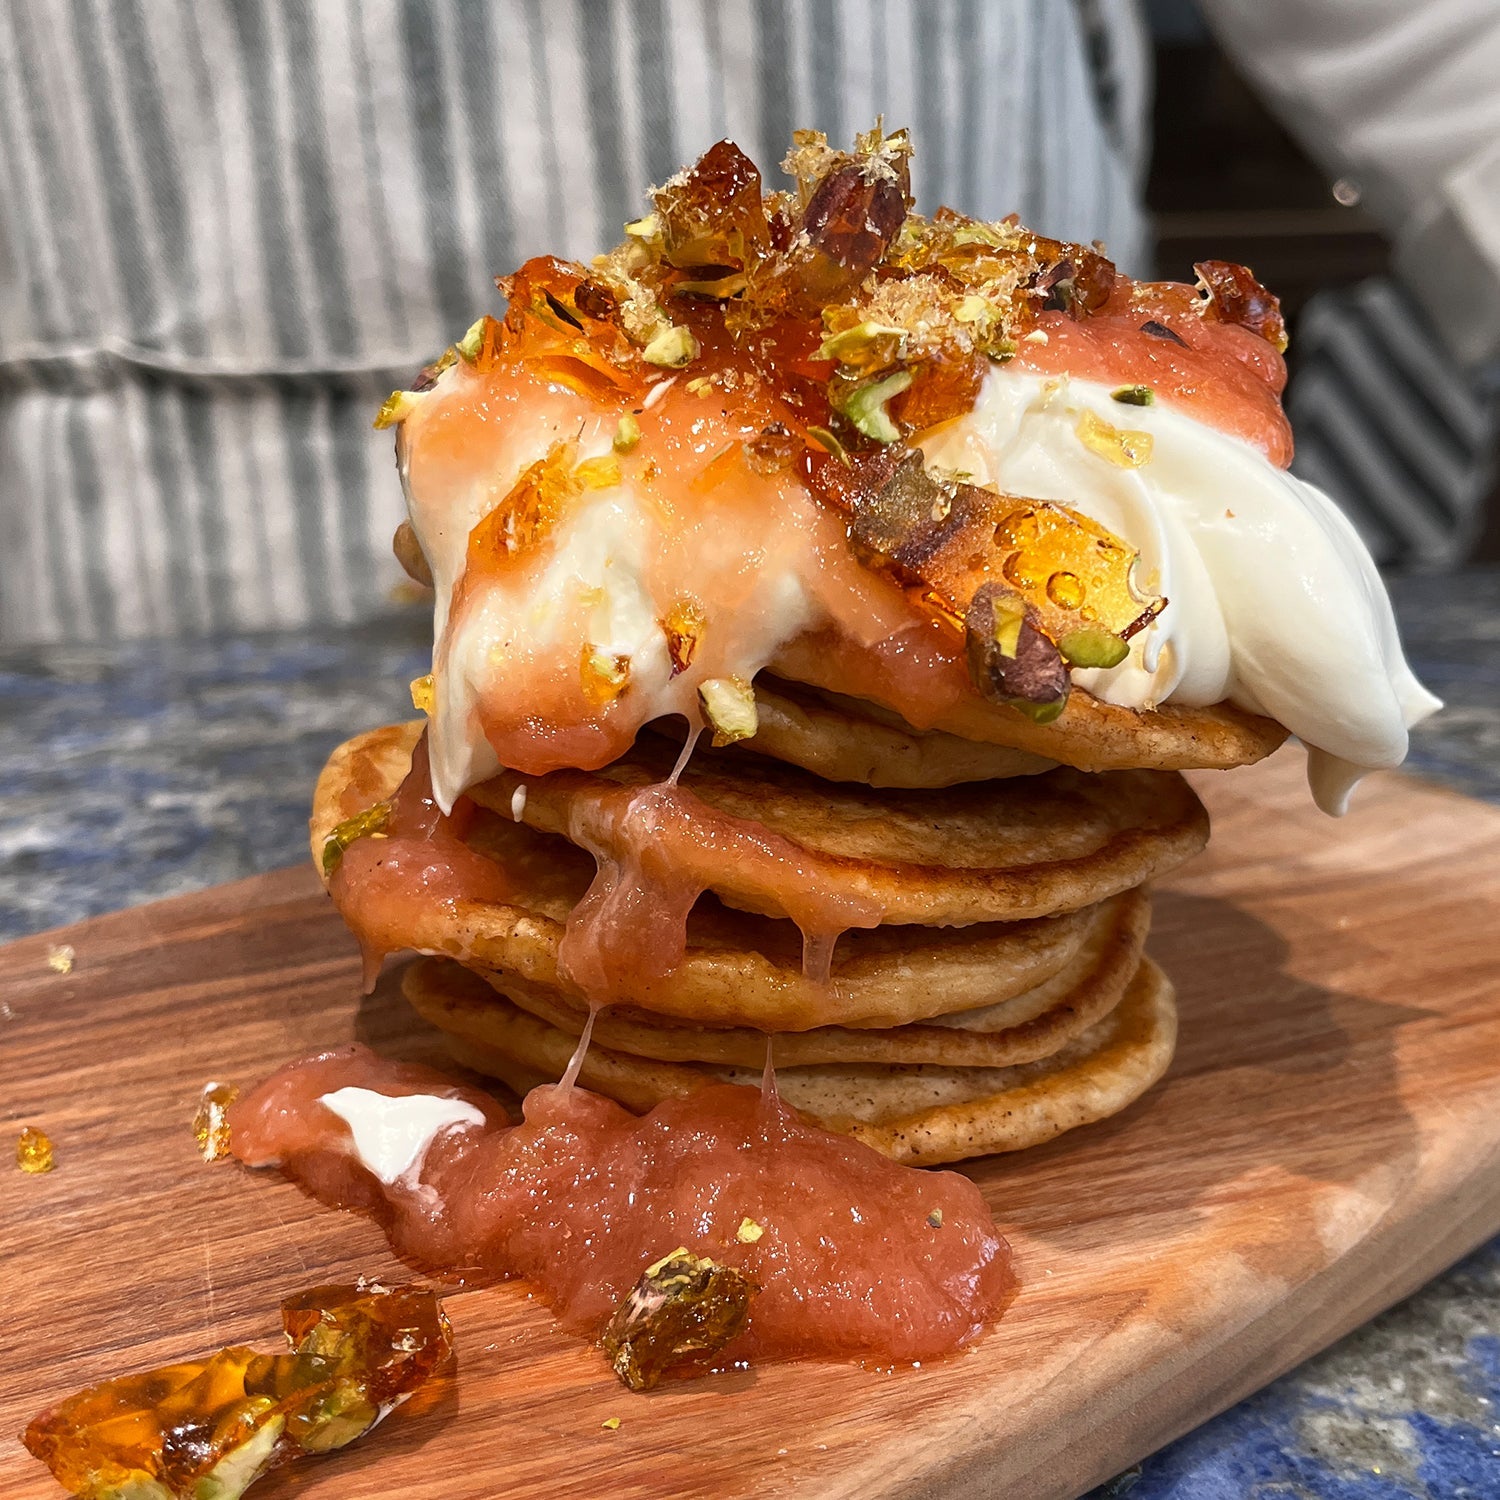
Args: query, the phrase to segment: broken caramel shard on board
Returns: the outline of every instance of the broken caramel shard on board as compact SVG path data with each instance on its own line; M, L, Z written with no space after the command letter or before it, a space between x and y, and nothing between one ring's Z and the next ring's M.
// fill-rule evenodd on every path
M742 1272L679 1248L649 1267L621 1303L603 1335L602 1344L617 1377L629 1388L637 1391L652 1388L672 1367L688 1364L721 1349L745 1328L754 1284Z
M282 1321L291 1352L266 1355L245 1347L228 1347L209 1357L116 1379L85 1389L34 1419L22 1439L70 1493L85 1500L235 1500L265 1471L309 1453L327 1453L357 1439L429 1378L450 1356L452 1335L437 1296L428 1289L361 1284L317 1287L282 1303Z
M203 1161L211 1163L231 1155L231 1139L227 1111L239 1096L239 1089L232 1084L209 1082L202 1090L198 1109L193 1119L193 1132Z
M21 1171L33 1175L46 1173L54 1169L54 1149L51 1139L39 1128L28 1125L21 1128L16 1147L16 1162Z

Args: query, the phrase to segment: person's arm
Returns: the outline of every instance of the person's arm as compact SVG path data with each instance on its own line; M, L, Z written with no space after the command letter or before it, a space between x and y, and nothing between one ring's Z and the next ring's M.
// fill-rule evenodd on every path
M1200 0L1202 10L1224 48L1305 148L1334 176L1348 177L1360 186L1364 204L1395 241L1395 268L1419 300L1458 359L1469 366L1500 357L1500 4L1488 0Z

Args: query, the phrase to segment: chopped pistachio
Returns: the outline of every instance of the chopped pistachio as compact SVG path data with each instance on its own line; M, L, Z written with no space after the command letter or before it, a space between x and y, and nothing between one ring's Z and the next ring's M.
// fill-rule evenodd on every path
M1045 330L1035 329L1023 336L1022 342L1043 346L1049 344L1049 335Z
M428 717L432 717L435 711L435 686L433 674L430 673L412 680L409 687L413 707Z
M963 297L953 309L953 316L956 321L966 324L978 322L989 316L992 310L992 303L986 298L971 294Z
M358 839L383 831L390 819L392 810L390 802L379 802L373 806L343 821L336 826L324 844L321 863L324 877L330 880L338 868L346 849Z
M1138 384L1119 387L1111 392L1111 398L1119 403L1141 407L1153 405L1155 400L1153 387Z
M1149 432L1117 429L1090 410L1085 410L1080 418L1075 430L1086 447L1107 461L1121 468L1139 468L1150 461L1153 449L1153 438Z
M459 356L468 364L473 364L477 359L483 343L485 328L488 320L487 316L482 316L473 323L459 342L454 346Z
M395 390L384 402L377 413L373 423L374 429L381 430L398 425L408 417L415 408L421 393L404 390Z
M758 717L753 689L749 683L740 677L708 679L701 684L698 691L699 702L713 730L713 746L720 747L754 736L758 728Z
M245 1442L226 1453L213 1468L196 1482L194 1493L197 1500L237 1500L270 1464L287 1419L279 1414L271 1417ZM270 1399L265 1397L265 1405L270 1406Z
M621 481L621 472L618 458L612 453L581 461L573 473L585 489L605 489L617 486Z
M680 368L690 363L699 354L699 345L691 330L683 326L672 325L655 335L642 351L642 358L652 364L668 368Z
M653 213L625 224L624 233L632 239L649 240L658 237L661 231L661 225L658 216Z
M993 596L992 605L994 621L994 638L996 646L1004 657L1014 659L1017 653L1020 633L1026 614L1024 601L1016 594L998 592Z
M939 1208L935 1208L928 1213L926 1220L927 1224L933 1228L940 1228L943 1223L943 1211Z
M709 394L712 388L712 381L707 377L695 377L687 382L685 388L688 393L701 397Z
M846 448L830 430L822 426L810 425L806 430L808 436L828 453L837 458L848 467L852 463Z
M638 444L641 434L640 424L634 415L628 413L620 417L615 434L612 440L612 447L618 453L628 453Z
M601 1423L601 1427L605 1430L613 1432L618 1430L621 1425L621 1418L612 1416L606 1419Z
M759 1241L765 1232L763 1226L748 1217L744 1217L736 1231L736 1238L740 1243L753 1244Z
M884 408L886 402L911 386L914 378L909 370L899 370L884 378L859 385L843 397L838 409L864 435L883 444L895 443L902 435Z
M1128 643L1118 635L1098 625L1086 625L1066 632L1058 642L1058 648L1063 656L1071 665L1086 668L1106 668L1118 665L1129 653Z
M669 1369L703 1359L726 1345L744 1329L755 1284L742 1273L680 1247L650 1266L620 1304L600 1341L618 1378L631 1390L649 1390Z
M863 365L882 339L893 341L893 347L885 358L899 357L906 338L906 331L902 328L873 321L863 321L838 333L824 338L815 357Z

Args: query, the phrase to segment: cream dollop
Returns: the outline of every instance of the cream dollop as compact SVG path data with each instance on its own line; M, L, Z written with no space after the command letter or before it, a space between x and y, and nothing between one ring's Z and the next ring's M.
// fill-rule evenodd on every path
M1169 702L1200 706L1226 700L1275 719L1301 739L1309 751L1308 780L1319 807L1339 815L1362 774L1400 764L1408 750L1408 729L1441 706L1417 681L1402 653L1388 596L1363 543L1345 516L1321 490L1272 465L1259 451L1161 403L1143 407L1117 403L1100 384L1010 372L999 366L990 372L972 414L922 445L928 466L969 472L976 483L998 485L1004 492L1063 503L1091 517L1139 550L1142 579L1170 601L1155 621L1134 639L1129 657L1115 668L1074 672L1074 682L1107 702L1142 709ZM1084 444L1077 429L1086 411L1116 427L1150 434L1152 455L1140 467L1121 467Z

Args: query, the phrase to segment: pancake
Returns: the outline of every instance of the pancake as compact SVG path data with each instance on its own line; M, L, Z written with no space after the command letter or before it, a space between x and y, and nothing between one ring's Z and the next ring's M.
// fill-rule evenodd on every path
M812 984L801 972L802 936L790 922L734 911L705 896L690 917L685 961L665 979L643 980L632 998L638 1009L707 1026L796 1032L820 1026L891 1027L953 1012L974 1012L1035 991L1076 959L1083 947L1122 921L1118 906L1107 902L1051 917L946 930L906 926L849 931L836 944L829 985ZM515 896L511 904L435 901L414 890L408 909L408 947L454 957L508 978L558 992L556 957L565 919L593 876L594 859L565 840L515 823L510 817L485 812L476 822L468 842L505 866ZM390 795L407 772L420 723L377 728L335 749L316 784L310 839L316 860L336 823ZM1015 1013L1008 1024L1020 1025L1030 1016Z
M940 731L918 731L876 705L819 693L762 675L755 682L758 731L736 747L796 765L828 781L857 783L876 788L942 788L956 784L1036 774L1051 769L1055 762L1022 750L960 738Z
M1109 902L1108 919L1095 925L1073 960L1052 978L1013 999L972 1011L890 1028L819 1027L805 1032L777 1032L774 1045L778 1066L856 1062L992 1067L1011 1066L1046 1058L1105 1016L1120 1000L1139 963L1149 923L1149 899L1140 891ZM592 1038L604 1047L646 1058L758 1068L764 1061L767 1036L763 1030L676 1024L631 1008L609 1007L596 1014ZM475 969L514 1004L575 1037L582 1032L588 1013L584 1004L557 988L540 986L493 971ZM478 993L424 1015L435 1024L485 1040L485 995Z
M986 700L975 691L960 697L938 716L933 728L964 739L1010 747L1089 772L1146 767L1164 770L1227 769L1256 762L1281 746L1288 731L1275 721L1225 702L1199 707L1168 703L1150 710L1111 705L1075 685L1059 718L1040 725L1015 709ZM810 634L793 641L776 657L775 670L780 677L829 692L849 691L856 665L839 650L839 643L827 634ZM893 712L899 707L872 690L864 696Z
M763 829L794 846L801 880L840 901L871 907L885 924L961 925L1044 916L1088 906L1168 872L1202 849L1209 833L1208 816L1187 783L1175 772L1137 770L1090 774L1063 767L1036 775L942 789L879 790L825 782L797 768L754 756L699 751L680 780L709 809L755 834ZM536 778L505 771L469 791L480 804L507 815L515 802L528 825L624 857L608 802L622 791L660 783L670 769L670 747L641 741L628 754L600 771L557 771ZM731 907L782 916L784 893L758 862L743 860L715 826L702 818L672 858L694 857L694 875Z
M1110 1013L1048 1059L1010 1067L988 1068L852 1064L778 1068L778 1086L785 1101L826 1128L849 1134L896 1160L919 1166L1030 1147L1123 1110L1163 1075L1174 1051L1177 1021L1172 985L1149 959L1142 960L1122 1000ZM504 1081L519 1093L561 1076L576 1046L576 1039L499 997L483 994L484 981L456 964L426 959L408 968L403 988L419 1009L461 1015L453 996L478 997L490 1018L483 1041L467 1032L449 1031L449 1048L458 1061ZM712 1081L758 1083L756 1070L655 1061L593 1045L583 1060L578 1082L641 1113L667 1097L685 1095Z

